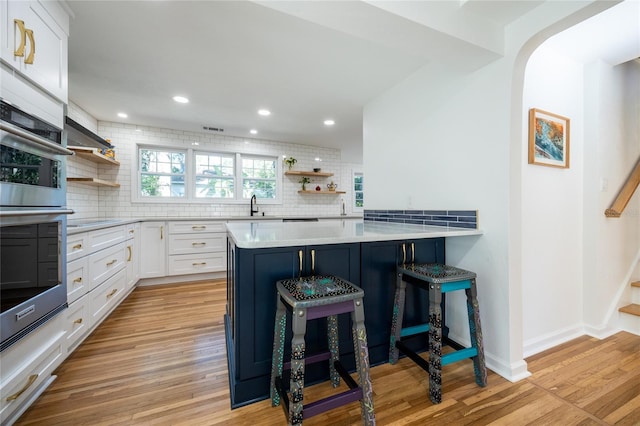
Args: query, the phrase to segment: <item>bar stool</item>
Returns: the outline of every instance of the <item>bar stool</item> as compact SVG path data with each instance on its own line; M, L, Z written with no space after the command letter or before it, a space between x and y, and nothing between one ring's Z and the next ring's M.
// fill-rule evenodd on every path
M441 367L468 358L473 360L475 380L478 385L484 387L487 382L487 374L484 357L476 287L476 273L442 264L415 264L411 263L397 266L397 285L393 310L389 362L395 365L400 350L429 374L429 392L431 401L435 404L441 403ZM443 294L459 290L466 290L468 319L472 347L466 348L456 345L460 349L442 356L442 321L441 303ZM428 291L429 303L429 321L423 324L402 328L405 302L405 291L407 283L418 286ZM405 345L400 338L402 338L425 332L429 332L429 362L425 360Z
M369 363L367 339L364 321L363 301L364 291L346 280L333 276L310 276L293 279L281 280L276 283L277 293L277 307L275 319L271 382L271 392L272 406L280 405L281 399L289 425L301 425L303 420L345 404L360 400L363 425L375 425L372 391L372 387L369 375ZM303 397L305 364L311 364L329 360L330 376L333 387L338 387L341 376L350 389L338 394L303 405ZM338 322L338 314L351 312L355 361L360 383L356 383L339 361ZM318 318L327 318L328 351L305 358L305 342L306 322ZM292 311L292 322L291 361L283 364L284 346L287 318L286 310ZM289 394L284 388L282 378L283 369L291 370Z

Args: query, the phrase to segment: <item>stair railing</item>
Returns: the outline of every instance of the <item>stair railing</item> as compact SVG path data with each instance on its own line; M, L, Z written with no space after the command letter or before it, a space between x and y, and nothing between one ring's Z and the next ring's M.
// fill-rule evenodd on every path
M620 217L626 206L640 183L640 157L633 170L627 179L624 185L610 208L605 210L605 217Z

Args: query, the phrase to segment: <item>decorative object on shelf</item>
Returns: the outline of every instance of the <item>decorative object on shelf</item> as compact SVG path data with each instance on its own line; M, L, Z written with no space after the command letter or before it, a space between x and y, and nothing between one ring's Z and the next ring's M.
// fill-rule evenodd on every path
M315 190L317 191L321 191L321 187L319 186L320 185L316 186Z
M315 168L312 170L316 173L317 173L321 172L321 168Z
M311 182L310 178L305 176L303 176L299 181L302 185L302 190L305 191L306 189L306 184Z
M569 136L570 124L569 118L534 108L529 110L529 132L528 163L531 164L562 168L569 168L570 152Z
M285 158L284 161L287 165L290 171L297 161L294 157L287 157L289 158Z
M335 191L338 186L338 185L331 181L331 183L327 184L327 189L328 187L329 191Z

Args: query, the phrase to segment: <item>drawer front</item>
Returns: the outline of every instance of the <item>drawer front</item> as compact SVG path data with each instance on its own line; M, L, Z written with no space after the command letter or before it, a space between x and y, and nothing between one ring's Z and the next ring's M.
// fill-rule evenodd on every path
M169 275L179 275L205 273L221 271L224 271L226 267L226 252L218 252L214 253L206 253L194 255L185 255L169 256Z
M89 292L117 272L125 268L125 251L124 242L93 254L89 258L90 284Z
M67 261L75 260L85 255L89 254L88 237L87 233L78 233L80 234L67 235Z
M204 233L219 232L226 233L226 226L225 222L219 221L186 222L178 222L169 222L169 230L170 234L197 233Z
M6 380L2 378L2 385L0 388L0 423L3 425L18 408L33 395L34 391L40 387L50 378L53 371L63 361L63 344L64 342L63 333L59 333L58 337L52 341L47 346L43 351L28 361L24 368L21 368L19 373L14 375ZM25 358L31 357L31 354L25 354Z
M67 300L69 305L89 291L90 282L89 277L89 257L84 257L67 263Z
M125 225L125 239L130 239L134 238L138 233L139 235L140 226L140 222L135 222L137 223L132 223Z
M125 270L121 270L93 291L91 294L92 302L91 300L92 314L94 323L98 321L117 305L120 299L124 294L124 290L126 278Z
M183 234L171 235L169 242L169 255L192 254L214 252L226 250L226 234L220 233L204 233L199 235L187 234Z
M104 248L112 246L125 240L125 226L117 226L89 232L89 247L92 253L93 253Z
M65 313L66 349L67 353L71 353L79 343L81 339L92 326L92 322L93 318L91 314L90 303L90 296L87 296L76 301L75 303L71 304Z

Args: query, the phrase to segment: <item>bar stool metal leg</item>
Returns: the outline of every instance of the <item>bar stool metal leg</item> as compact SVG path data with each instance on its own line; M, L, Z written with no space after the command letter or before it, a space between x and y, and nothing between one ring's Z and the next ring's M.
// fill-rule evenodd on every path
M482 333L479 312L479 304L477 300L477 292L475 279L472 278L470 288L465 290L467 298L467 303L469 326L470 332L471 346L477 349L477 355L471 359L473 360L476 383L481 386L486 386L487 382L487 372L484 357Z
M327 317L327 323L328 345L331 354L329 362L331 382L334 388L339 386L340 382L340 376L334 365L335 361L339 361L339 350L338 327L338 320L336 314L331 316Z
M364 321L364 313L362 299L356 299L354 302L354 310L352 313L354 352L359 379L359 385L362 391L362 399L360 400L362 421L365 426L371 426L376 424L375 419L372 386L369 373L369 360L367 340L367 336Z
M271 389L270 391L272 406L278 406L280 403L280 395L277 390L275 383L276 377L282 377L283 365L284 345L287 320L285 306L278 295L277 300L277 306L274 329L274 336L271 379Z
M441 286L438 284L430 284L429 289L429 380L430 398L433 403L437 404L441 402L441 371L442 367L441 363L442 355L442 322L441 303L442 299Z
M305 343L306 321L306 309L295 309L292 315L292 323L293 335L291 345L291 367L290 388L289 425L297 425L302 424L303 418L303 402L304 384L305 362Z
M406 288L406 284L402 279L402 273L397 273L397 279L393 310L391 331L390 340L390 345L389 360L390 364L394 364L398 361L399 351L396 346L395 342L400 340L403 321Z

